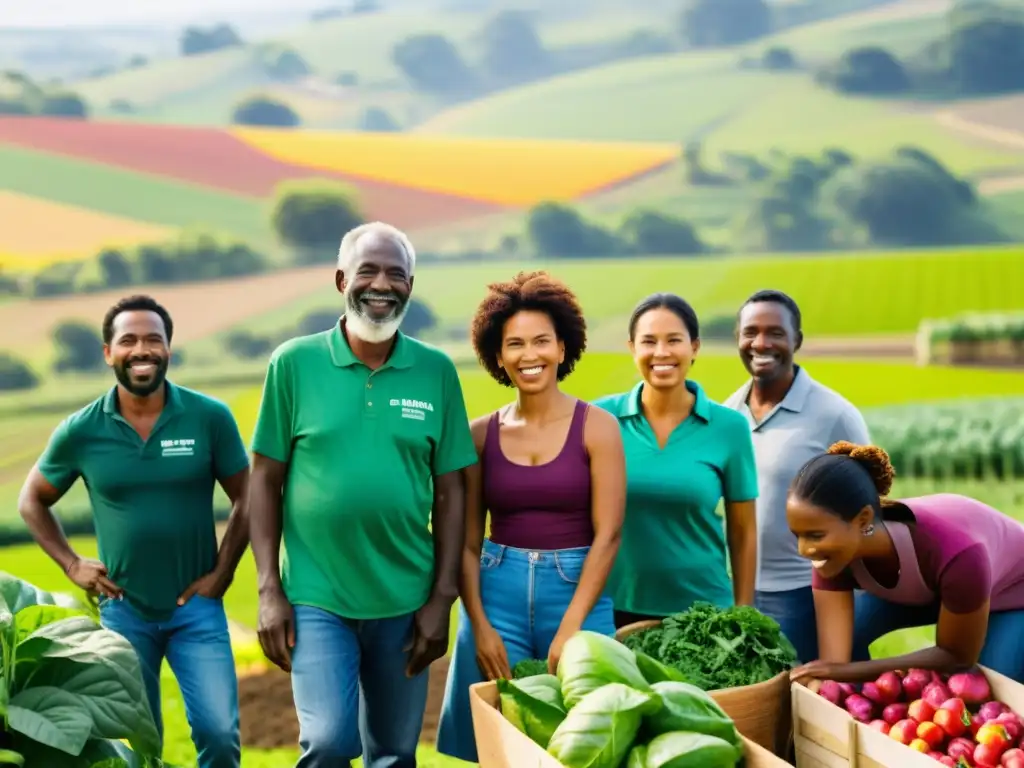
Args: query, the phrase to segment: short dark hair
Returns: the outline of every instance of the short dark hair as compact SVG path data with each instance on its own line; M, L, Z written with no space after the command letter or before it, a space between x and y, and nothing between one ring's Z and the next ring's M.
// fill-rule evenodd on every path
M873 445L857 445L847 441L839 441L830 446L826 453L816 456L804 464L791 483L789 495L830 511L849 523L867 506L871 507L879 518L883 518L883 499L891 490L895 473L888 454L880 447ZM886 505L886 518L902 518L902 505Z
M509 319L521 311L536 311L545 313L552 320L557 338L564 344L564 361L558 366L557 380L561 381L572 372L586 349L586 324L582 310L575 295L565 284L543 271L519 272L511 281L491 283L488 287L488 293L479 305L472 321L471 330L472 341L477 357L492 378L504 386L513 386L506 371L498 365L497 360L502 348L504 326Z
M173 333L173 322L167 310L150 296L141 294L122 298L108 310L104 317L102 325L102 335L103 343L109 345L113 337L113 325L116 318L121 313L133 311L150 311L155 313L161 318L168 343L170 343Z
M639 320L644 314L655 309L664 308L672 312L682 321L686 328L691 340L698 340L700 327L697 315L693 308L686 300L675 294L664 292L658 292L650 295L640 301L634 309L630 318L628 328L629 340L633 341L635 337L636 327Z
M795 300L787 294L779 290L767 289L755 292L741 306L737 316L737 324L739 320L739 316L747 305L755 303L776 303L785 307L790 312L795 332L798 336L802 334L802 319L799 307Z

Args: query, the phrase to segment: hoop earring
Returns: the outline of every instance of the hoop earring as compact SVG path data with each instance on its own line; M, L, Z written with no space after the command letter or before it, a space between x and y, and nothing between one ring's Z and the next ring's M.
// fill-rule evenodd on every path
M875 527L873 524L869 524L862 529L862 536L869 536L873 535L875 531Z

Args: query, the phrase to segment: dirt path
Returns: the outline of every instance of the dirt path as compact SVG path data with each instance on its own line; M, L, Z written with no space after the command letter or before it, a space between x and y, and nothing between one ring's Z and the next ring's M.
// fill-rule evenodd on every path
M966 118L949 109L934 114L935 120L945 128L969 135L975 138L997 144L1009 149L1024 151L1024 133ZM978 185L978 192L983 195L991 195L1024 189L1024 174L982 180Z

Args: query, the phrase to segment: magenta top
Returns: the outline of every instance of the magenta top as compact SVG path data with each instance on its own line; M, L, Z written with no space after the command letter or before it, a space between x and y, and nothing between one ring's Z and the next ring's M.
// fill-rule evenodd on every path
M1024 609L1024 525L980 501L956 494L936 494L900 500L916 519L908 523L885 521L899 556L900 571L897 583L890 588L879 583L862 561L857 561L832 580L814 573L812 587L819 590L844 591L859 588L896 604L921 605L939 601L953 612L968 613L978 609L986 599L991 599L990 611Z
M505 456L500 445L498 413L492 415L488 425L482 459L484 501L491 516L491 541L497 544L531 550L551 550L591 546L594 532L591 516L591 480L589 455L584 444L584 425L589 404L577 401L565 444L556 458L546 464L536 465L522 465L511 462Z

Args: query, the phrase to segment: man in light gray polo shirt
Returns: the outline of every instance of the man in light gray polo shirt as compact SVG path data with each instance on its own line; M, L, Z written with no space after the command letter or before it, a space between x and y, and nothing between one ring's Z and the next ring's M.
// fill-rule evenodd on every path
M802 343L800 310L792 298L782 292L769 290L757 292L744 303L739 314L737 332L740 359L752 378L723 404L744 414L750 424L756 457L759 486L757 513L759 563L756 584L755 605L760 611L776 620L794 645L801 663L819 658L809 561L798 554L796 538L789 529L786 517L786 500L789 486L801 465L840 439L860 444L869 443L868 429L858 409L839 394L817 382L792 359Z

